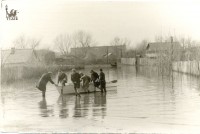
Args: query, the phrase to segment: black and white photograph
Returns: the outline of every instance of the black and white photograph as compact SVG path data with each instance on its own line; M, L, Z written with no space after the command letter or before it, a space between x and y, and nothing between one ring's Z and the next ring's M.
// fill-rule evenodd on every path
M196 0L82 0L0 0L0 59L1 63L0 106L0 133L10 133L15 134L28 133L106 133L183 134L200 134L200 1Z

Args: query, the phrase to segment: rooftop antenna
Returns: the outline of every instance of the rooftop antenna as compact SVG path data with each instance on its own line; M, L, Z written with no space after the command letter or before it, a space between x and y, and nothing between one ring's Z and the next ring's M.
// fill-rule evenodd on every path
M161 42L163 42L163 38L162 35L163 37L162 32L162 24L161 26Z

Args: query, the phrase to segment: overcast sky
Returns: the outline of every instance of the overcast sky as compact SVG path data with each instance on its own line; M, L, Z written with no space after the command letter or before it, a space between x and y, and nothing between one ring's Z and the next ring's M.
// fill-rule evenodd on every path
M157 35L168 36L173 35L180 36L191 37L195 40L200 40L200 2L190 1L181 2L181 1L142 1L125 1L127 2L119 1L74 1L76 2L60 0L7 0L3 2L3 7L0 12L0 44L3 49L11 47L14 39L23 34L28 37L42 38L41 47L43 48L47 47L52 49L54 38L59 34L66 33L71 34L79 30L83 30L90 33L98 44L99 45L109 45L110 41L115 37L127 38L132 41L132 46L136 45L139 42L144 39L148 39L150 41L154 41L154 37ZM15 21L12 20L8 21L5 17L5 5L8 4L8 10L17 9L19 12L18 16L19 20Z

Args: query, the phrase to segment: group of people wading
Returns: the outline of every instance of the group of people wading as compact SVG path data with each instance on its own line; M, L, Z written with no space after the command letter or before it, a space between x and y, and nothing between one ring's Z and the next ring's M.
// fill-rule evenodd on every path
M97 87L98 88L102 91L100 92L106 92L106 84L105 75L102 69L100 69L100 73L99 74L93 70L90 71L91 75L91 77L81 72L80 73L75 70L77 69L72 69L71 80L74 86L74 88L76 96L80 96L80 93L78 92L78 88L82 87L85 91L89 93L90 92L89 89L90 82L92 82L94 84L95 90L94 90L95 92ZM54 82L53 81L51 78L52 74L52 72L49 72L42 75L37 84L36 87L38 89L41 91L42 91L42 96L45 97L46 90L46 86L48 82L49 82L57 86L58 86L58 84L61 84L62 86L61 94L63 94L63 88L68 81L68 79L67 74L60 70L59 69L58 74L57 84ZM81 83L82 81L82 85Z

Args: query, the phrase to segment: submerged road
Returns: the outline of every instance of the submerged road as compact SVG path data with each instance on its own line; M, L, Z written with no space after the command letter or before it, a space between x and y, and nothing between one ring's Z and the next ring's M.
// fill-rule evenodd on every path
M109 80L118 79L118 85L117 90L104 93L99 92L88 94L83 94L80 98L73 95L68 95L60 96L53 84L48 84L47 89L47 94L45 99L42 98L40 91L33 88L34 86L33 81L19 83L3 86L2 89L0 119L0 131L5 132L121 132L119 133L127 132L150 133L154 132L161 133L196 133L200 132L200 84L199 79L185 75L174 73L173 78L170 76L162 76L153 68L136 68L132 66L123 66L117 69L104 69L108 81ZM87 72L91 69L81 70L81 72Z

